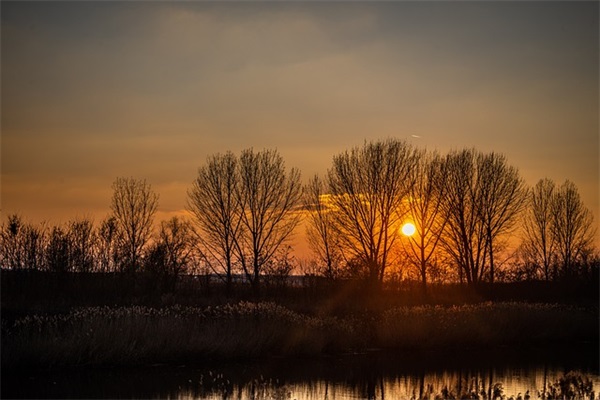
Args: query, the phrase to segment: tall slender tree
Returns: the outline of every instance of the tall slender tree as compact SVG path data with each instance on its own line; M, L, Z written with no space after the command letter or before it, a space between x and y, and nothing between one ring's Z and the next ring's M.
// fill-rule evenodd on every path
M511 231L515 224L517 218L525 205L527 190L524 182L516 168L509 165L504 155L492 152L487 154L479 153L477 159L477 187L481 201L476 211L481 219L485 232L485 239L487 246L486 254L488 259L490 283L494 283L495 271L495 261L494 254L498 240Z
M477 215L477 210L479 206L480 198L476 185L477 180L476 173L476 152L472 149L467 149L460 151L452 151L445 157L446 179L446 193L445 200L442 204L442 216L447 221L442 239L442 243L446 251L454 260L457 266L460 280L465 279L468 284L475 284L483 278L485 258L485 238L483 225Z
M575 274L574 268L584 255L589 251L592 246L595 233L592 215L582 202L577 188L573 182L566 180L557 190L553 200L551 230L556 246L556 251L559 264L564 275Z
M59 273L72 272L70 254L70 243L68 233L61 226L54 226L50 232L48 239L48 243L45 252L46 264L49 271Z
M193 215L199 234L197 238L199 242L201 252L205 261L219 275L224 271L227 290L231 288L235 262L235 241L241 226L241 206L237 188L239 184L238 162L236 156L230 152L209 156L205 165L199 168L197 176L188 192L188 199L187 208Z
M409 260L417 269L421 278L422 290L426 291L429 272L439 250L438 246L447 220L442 213L442 206L445 194L445 171L446 165L437 153L429 153L425 151L417 151L417 160L411 171L413 185L409 186L409 193L406 200L408 212L406 218L412 222L416 229L415 233L402 242L407 244L403 246Z
M316 175L307 182L309 183L305 186L303 199L305 212L307 213L306 235L308 244L318 260L322 274L329 279L333 279L339 274L342 261L343 261L343 254L334 224L333 210L331 202L331 195L325 193L326 183Z
M133 272L139 269L144 248L152 235L153 221L158 205L158 196L146 181L133 178L126 178L118 177L113 184L113 194L111 204L111 209L119 228L123 261L120 270Z
M47 229L45 225L41 224L37 227L30 223L24 225L21 231L23 243L22 246L24 267L33 270L41 270L46 268L44 257L47 238Z
M96 268L101 272L113 272L116 270L117 266L119 247L118 241L120 236L118 225L114 216L107 216L101 223L96 232L96 256L97 264Z
M67 234L69 239L70 249L70 256L71 270L79 272L92 272L95 266L96 261L95 256L96 238L92 220L88 218L74 220L69 222Z
M525 262L539 267L542 271L543 278L548 282L551 278L551 269L555 262L555 241L551 230L553 207L553 203L556 187L555 183L550 179L546 178L538 181L536 185L531 189L528 196L527 209L523 222L523 238L521 247L521 251L525 258Z

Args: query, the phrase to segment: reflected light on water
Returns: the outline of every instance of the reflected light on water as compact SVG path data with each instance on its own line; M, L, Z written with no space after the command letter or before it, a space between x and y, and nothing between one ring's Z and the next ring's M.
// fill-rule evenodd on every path
M178 393L176 398L187 399L221 399L225 398L240 399L295 399L299 400L334 399L418 399L468 398L489 399L494 398L511 399L525 398L528 393L535 400L542 392L549 393L552 387L558 387L557 382L566 375L564 371L543 369L521 370L509 369L498 371L494 370L471 372L446 372L378 378L371 380L323 381L297 382L283 382L268 380L255 380L244 385L233 384L229 387L223 387L207 392L202 387L189 388ZM591 380L594 394L600 385L600 377L596 374L588 374L572 371L571 375ZM582 392L576 399L591 399L595 395L590 392Z
M343 400L348 399L422 399L467 398L490 399L496 395L505 400L523 398L528 391L531 399L538 399L538 393L558 388L557 382L566 376L582 387L588 381L590 389L570 398L591 399L591 390L597 393L600 387L597 345L546 348L528 352L523 349L502 348L499 352L418 353L414 356L381 352L312 358L270 358L259 361L234 361L192 366L160 365L130 368L87 368L47 371L25 371L18 373L2 370L1 398L86 398L239 399Z

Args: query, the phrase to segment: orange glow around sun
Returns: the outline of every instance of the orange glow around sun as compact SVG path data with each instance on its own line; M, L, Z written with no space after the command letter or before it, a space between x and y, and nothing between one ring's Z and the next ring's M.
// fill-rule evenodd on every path
M416 232L416 228L414 224L409 222L408 222L404 224L401 229L402 233L406 236L412 236Z

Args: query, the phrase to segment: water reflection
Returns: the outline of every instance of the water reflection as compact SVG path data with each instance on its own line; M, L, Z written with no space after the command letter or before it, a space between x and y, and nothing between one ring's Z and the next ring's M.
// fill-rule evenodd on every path
M466 374L459 372L445 372L438 374L424 374L419 377L407 376L357 382L336 382L324 381L302 382L283 382L270 380L256 380L242 385L236 384L227 385L218 383L214 386L201 384L179 391L174 397L185 399L371 399L425 399L429 400L440 399L564 399L595 399L594 390L600 382L597 375L574 370L566 374L561 371L542 370L528 371L489 371L488 376L484 373ZM568 382L577 384L565 388L560 384L566 378Z
M172 366L158 365L144 368L94 369L65 370L50 372L2 372L2 398L148 398L191 399L329 399L455 399L464 398L495 399L558 398L558 394L577 395L569 398L591 399L600 386L600 376L598 370L598 346L594 345L575 349L546 349L535 352L506 349L484 353L478 352L407 354L399 355L376 353L307 359L272 359L259 361L253 360L222 363L204 362L194 366Z

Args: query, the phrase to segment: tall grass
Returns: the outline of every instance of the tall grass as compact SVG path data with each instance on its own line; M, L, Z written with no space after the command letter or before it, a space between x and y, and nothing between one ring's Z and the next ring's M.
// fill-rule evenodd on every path
M598 311L556 304L535 304L511 302L497 303L488 302L475 305L467 305L447 307L433 306L395 308L385 312L377 322L376 339L380 346L395 348L425 348L451 346L458 347L480 346L505 344L522 345L558 342L598 340Z
M251 303L243 302L238 304L204 308L174 306L169 308L157 309L137 306L116 308L102 307L78 309L64 315L34 315L17 320L11 327L3 328L2 343L2 366L114 364L132 364L202 359L208 357L252 357L262 355L287 355L314 354L336 348L338 332L349 328L345 322L330 318L314 318L299 314L271 303Z
M329 352L357 351L371 346L395 349L478 346L546 341L598 340L597 311L548 304L501 303L446 307L432 306L392 309L377 315L352 316L341 318L326 316L317 317L299 313L273 303L241 303L205 308L175 306L158 309L138 306L114 308L104 307L80 308L63 315L30 315L2 327L2 367L104 365L119 365L167 362L192 362L210 358L250 357L277 355L316 355Z

